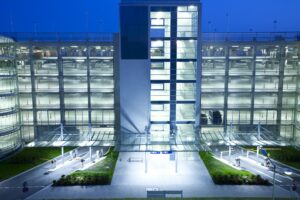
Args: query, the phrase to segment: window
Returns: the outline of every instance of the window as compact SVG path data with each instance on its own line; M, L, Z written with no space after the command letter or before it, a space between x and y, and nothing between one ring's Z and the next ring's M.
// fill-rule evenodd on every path
M164 69L165 67L164 68L164 63L162 62L155 62L151 63L151 69Z
M164 109L164 105L162 104L152 104L151 107L151 111L163 111Z
M151 89L154 90L164 90L164 84L151 84Z

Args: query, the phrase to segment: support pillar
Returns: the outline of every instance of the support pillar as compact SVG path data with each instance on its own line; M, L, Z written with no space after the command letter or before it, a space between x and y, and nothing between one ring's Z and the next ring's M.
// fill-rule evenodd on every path
M179 172L178 171L178 152L175 152L175 173Z
M144 160L145 160L144 164L145 162L145 173L149 172L148 171L148 167L147 158L147 153L145 150Z
M63 131L63 125L61 122L60 129L60 139L62 143L64 137L63 134L64 134ZM64 148L65 147L61 146L61 155L62 159L61 157L62 161L62 164L64 164Z
M259 121L257 135L257 139L260 140L261 136L261 125Z
M229 161L231 161L231 146L229 144Z
M64 164L64 148L65 147L61 146L61 155L62 159L61 157L62 161L62 164Z

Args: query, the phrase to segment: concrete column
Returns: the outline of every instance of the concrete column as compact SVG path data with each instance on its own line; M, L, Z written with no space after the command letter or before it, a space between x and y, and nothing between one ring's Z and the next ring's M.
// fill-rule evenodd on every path
M90 47L91 46L87 45L87 82L88 98L88 123L91 124L91 114L92 110L91 105L91 86L89 85L91 85L90 81L91 83L90 64Z
M281 120L282 106L283 88L284 71L285 63L285 47L286 46L282 45L280 47L280 54L279 71L279 75L278 92L277 109L277 134L280 134L281 126Z
M175 173L179 172L178 171L178 152L174 152L175 154Z
M257 139L260 140L261 138L261 126L260 121L257 128Z
M61 124L60 127L60 139L62 142L64 137L63 134L64 134L63 129L63 124ZM61 146L61 151L62 163L64 163L64 148L65 147Z
M34 138L37 138L37 113L36 96L36 84L34 67L33 56L33 48L31 44L29 47L29 59L30 65L31 81L31 85L32 103L33 120L34 132Z
M228 90L229 74L229 48L228 44L225 48L226 63L225 68L225 80L224 85L225 83L224 88L224 112L223 117L224 131L226 134L227 130L227 119L228 103Z
M60 103L60 107L61 123L65 124L65 112L64 95L64 83L63 64L62 58L60 50L60 46L57 47L58 59L58 64L59 86L59 93Z
M177 11L176 9L172 9L171 14L171 45L170 49L171 53L170 58L170 104L170 131L173 136L174 133L175 137L176 137L174 129L175 129L176 125L176 109L177 105L176 100L176 88L177 78L176 80L177 72L176 64L177 58L177 40L176 42L177 36Z
M251 87L251 108L250 113L251 111L250 116L250 124L253 125L254 125L254 109L255 105L254 107L255 101L255 88L256 72L256 53L257 47L258 46L254 45L253 50L252 68Z
M144 160L145 160L144 164L145 162L145 173L148 173L148 169L147 156L147 151L145 151Z

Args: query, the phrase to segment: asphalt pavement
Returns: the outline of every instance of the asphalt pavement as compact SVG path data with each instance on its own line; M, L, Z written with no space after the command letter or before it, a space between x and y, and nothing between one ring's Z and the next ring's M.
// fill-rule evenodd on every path
M19 200L24 199L28 197L46 187L52 184L53 180L59 179L62 175L66 175L71 173L84 167L81 161L83 158L87 164L90 159L88 147L81 147L77 148L77 152L76 157L71 156L69 152L64 154L64 159L60 156L55 159L57 163L51 163L51 161L46 162L36 167L29 170L9 179L0 182L0 199L7 200ZM23 191L23 182L27 182L28 191ZM93 148L93 156L95 156L95 148ZM104 152L108 149L105 147Z
M240 147L232 147L230 155L229 154L229 147L227 146L212 147L214 153L217 157L230 164L238 168L246 170L251 172L251 173L259 175L266 179L271 183L273 183L274 169L271 163L267 167L266 162L266 157L261 155L257 155L256 152L249 151L248 155L246 150ZM287 191L291 192L291 196L300 195L300 171L274 160L272 160L276 166L275 178L275 182L276 186L279 186ZM292 189L293 182L296 186L296 190L295 193ZM237 164L236 159L240 159L240 165Z

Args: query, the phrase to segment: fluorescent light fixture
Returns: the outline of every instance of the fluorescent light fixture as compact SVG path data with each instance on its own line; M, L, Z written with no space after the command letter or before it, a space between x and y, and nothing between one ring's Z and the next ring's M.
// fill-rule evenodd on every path
M285 174L289 176L291 176L293 173L290 171L284 171Z
M86 60L82 59L76 59L76 62L84 62Z
M55 147L59 146L62 146L64 143L64 141L55 141L54 143L53 141L53 146L57 146Z
M163 12L158 12L156 18L158 19L163 18Z
M194 10L196 6L192 5L188 6L188 9Z

